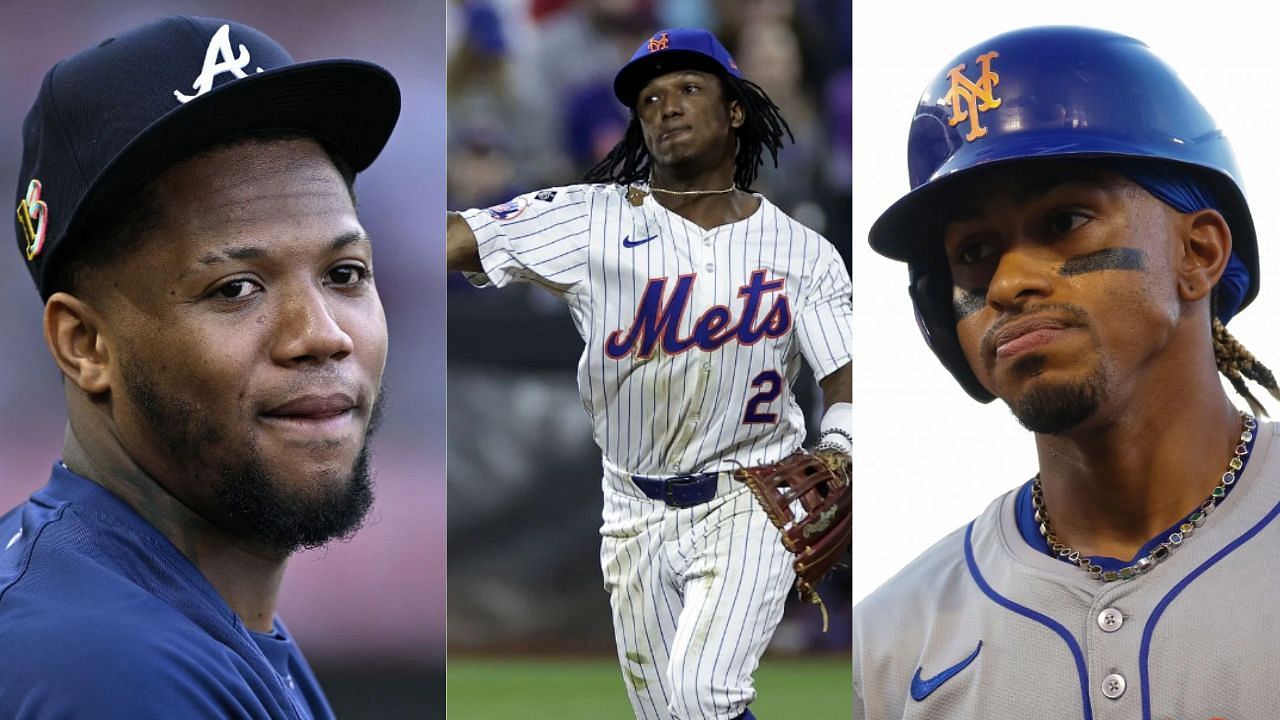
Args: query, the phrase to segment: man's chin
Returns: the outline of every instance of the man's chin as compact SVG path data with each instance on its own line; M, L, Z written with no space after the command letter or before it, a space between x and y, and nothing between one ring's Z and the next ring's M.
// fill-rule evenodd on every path
M243 536L284 556L306 549L316 548L335 540L348 538L360 528L373 503L373 493L368 450L365 446L353 462L338 470L326 463L318 465L315 472L291 473L287 476L271 471L265 463L250 461L237 468L224 470L215 490L221 510Z
M1092 380L1080 382L1054 381L1038 378L1015 398L1005 400L1017 420L1024 428L1035 433L1055 435L1065 433L1077 427L1095 415L1100 407L1102 399L1101 384Z

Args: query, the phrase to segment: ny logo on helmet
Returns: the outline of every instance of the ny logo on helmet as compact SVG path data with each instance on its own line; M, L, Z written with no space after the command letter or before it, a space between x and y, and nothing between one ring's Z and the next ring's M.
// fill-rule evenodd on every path
M951 115L949 125L954 127L966 120L970 120L970 128L965 141L972 141L987 135L987 129L979 125L979 113L1000 107L1001 100L994 97L994 89L999 82L999 75L991 70L991 61L999 55L993 50L978 57L977 62L982 71L977 80L973 82L963 74L967 64L961 63L947 72L952 85L941 101L951 104Z
M663 32L658 35L653 36L647 43L647 48L650 53L667 49L669 46L669 38L668 33Z

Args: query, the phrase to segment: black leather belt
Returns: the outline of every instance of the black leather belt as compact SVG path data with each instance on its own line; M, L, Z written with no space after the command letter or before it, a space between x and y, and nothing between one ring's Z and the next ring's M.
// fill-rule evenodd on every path
M650 499L663 501L669 507L685 508L694 506L707 502L715 497L717 492L719 473L712 473L672 476L664 478L655 478L636 475L630 476L633 482Z

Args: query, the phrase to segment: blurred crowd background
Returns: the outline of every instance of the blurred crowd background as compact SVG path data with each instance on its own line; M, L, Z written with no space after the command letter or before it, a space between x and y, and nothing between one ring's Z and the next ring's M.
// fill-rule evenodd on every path
M444 0L400 0L368 6L343 0L211 0L114 2L55 0L27 3L3 1L0 18L0 186L7 195L0 268L0 397L0 513L21 502L47 482L52 463L60 456L65 414L60 377L45 348L40 329L41 304L16 246L12 217L21 153L21 124L45 73L58 61L118 33L166 14L191 14L231 18L266 31L300 60L345 56L367 59L387 67L400 82L404 104L399 125L379 160L356 181L361 219L374 241L377 281L389 324L390 351L386 376L387 414L374 448L378 499L367 526L353 540L293 558L285 580L280 612L317 670L340 718L443 718L445 544L444 437L444 274L442 242L444 195Z
M744 76L761 85L780 108L797 140L780 154L778 169L767 164L754 188L798 220L827 236L848 260L850 249L850 2L836 0L458 0L447 7L448 208L457 210L495 205L531 189L576 183L621 137L630 116L612 94L612 78L640 44L661 28L699 26L713 30L732 53ZM599 569L600 459L576 386L575 371L582 344L561 301L531 286L477 291L455 272L449 282L448 361L449 651L462 654L550 653L612 654L613 646L608 604ZM849 575L841 574L822 590L833 619L830 632L822 635L817 609L799 604L789 609L770 652L809 654L824 651L849 655ZM803 375L794 387L816 428L821 397L811 376Z

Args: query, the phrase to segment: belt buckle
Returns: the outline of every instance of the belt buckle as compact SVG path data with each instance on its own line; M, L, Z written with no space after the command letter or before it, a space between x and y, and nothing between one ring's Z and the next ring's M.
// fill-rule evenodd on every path
M700 503L699 502L689 503L687 498L681 499L676 498L673 494L673 489L679 489L694 486L703 480L704 476L701 474L695 475L687 474L685 475L675 476L667 480L664 484L664 502L670 506L680 508L691 507Z

